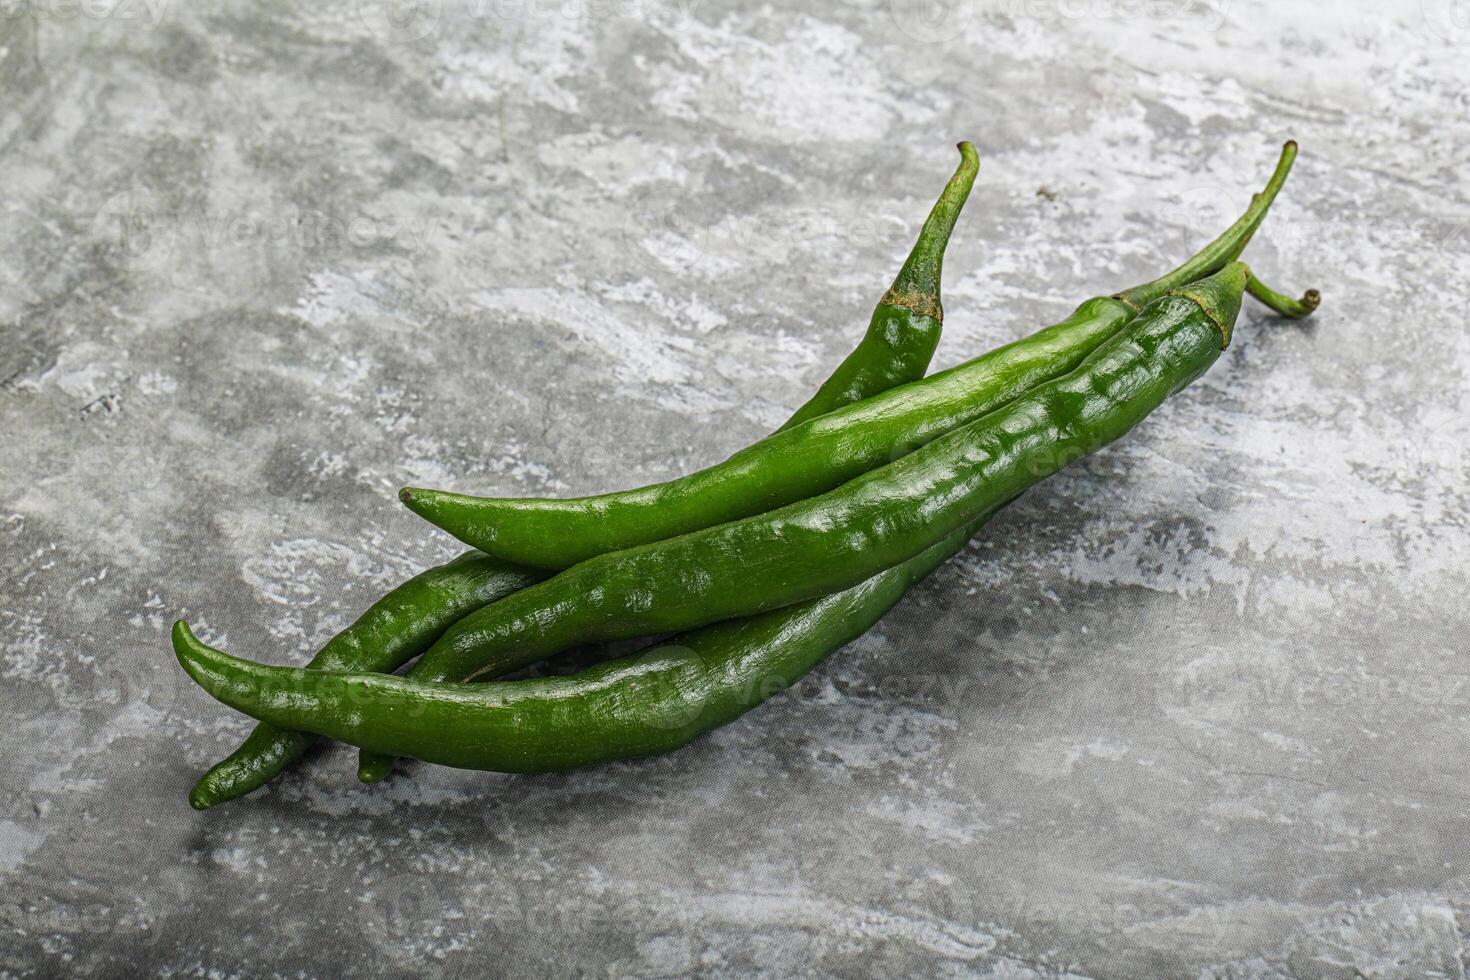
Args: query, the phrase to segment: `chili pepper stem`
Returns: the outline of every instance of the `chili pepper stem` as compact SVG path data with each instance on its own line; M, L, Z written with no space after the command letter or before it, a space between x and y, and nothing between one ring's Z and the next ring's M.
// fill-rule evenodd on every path
M1238 318L1244 293L1249 292L1265 305L1284 316L1300 319L1310 315L1320 302L1320 294L1315 290L1309 290L1301 300L1293 299L1273 290L1260 281L1247 264L1237 261L1228 265L1219 273L1209 278L1174 291L1173 295L1184 296L1196 301L1222 332L1222 349L1228 345L1232 327Z
M960 165L931 211L924 225L924 231L901 268L892 285L880 302L939 319L943 316L940 298L943 260L949 239L978 172L979 162L978 154L971 142L963 141L956 145L962 157Z
M1264 220L1268 211L1284 185L1298 154L1298 146L1294 140L1285 144L1275 170L1264 190L1253 196L1251 204L1239 220L1214 241L1173 271L1158 279L1116 294L1116 298L1138 310L1172 291L1202 279L1218 271L1228 263L1238 259Z
M1309 289L1299 300L1275 291L1252 273L1247 284L1247 291L1252 297L1279 315L1292 319L1300 319L1310 316L1321 304L1321 293L1315 289Z
M941 289L943 259L952 231L973 187L979 164L978 155L970 142L958 143L962 160L926 219L917 241L892 284L874 310L865 337L829 377L816 394L780 428L789 429L848 404L924 376L940 338L943 316Z

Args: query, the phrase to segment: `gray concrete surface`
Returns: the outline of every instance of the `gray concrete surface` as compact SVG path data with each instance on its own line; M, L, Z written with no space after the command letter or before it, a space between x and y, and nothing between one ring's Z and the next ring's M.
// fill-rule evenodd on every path
M1470 14L1463 2L963 0L750 8L727 0L600 0L286 4L15 0L0 7L0 789L0 974L421 975L1465 976L1470 909L1466 417ZM413 767L385 787L361 789L340 746L250 799L197 815L184 802L189 785L249 727L180 676L165 637L179 615L236 653L296 664L394 582L457 551L395 504L392 489L409 481L508 494L580 493L652 481L717 460L779 422L853 342L954 160L953 141L975 139L985 167L950 256L944 365L1018 336L1088 295L1145 279L1223 226L1264 178L1284 137L1302 141L1302 164L1251 258L1285 289L1320 285L1328 304L1310 327L1250 314L1217 368L1127 440L1034 491L871 633L762 710L674 756L537 779Z

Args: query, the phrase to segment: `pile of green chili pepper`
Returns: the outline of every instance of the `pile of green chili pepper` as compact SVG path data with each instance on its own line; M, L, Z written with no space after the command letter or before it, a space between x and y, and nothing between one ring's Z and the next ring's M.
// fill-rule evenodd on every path
M874 625L912 586L961 549L995 513L1044 477L1118 439L1209 368L1228 345L1246 293L1285 317L1303 318L1319 304L1315 290L1295 300L1261 284L1239 260L1284 184L1297 154L1289 142L1268 184L1234 225L1176 269L1152 282L1083 302L1071 316L1030 336L925 379L942 330L941 279L944 253L979 168L974 147L960 143L961 163L934 206L909 257L877 306L863 341L782 429L715 466L663 484L571 500L485 498L420 488L400 492L406 506L475 549L413 578L380 600L300 669L269 667L229 656L200 642L182 620L173 628L174 649L185 671L211 695L260 722L244 744L200 779L189 799L202 809L249 792L275 777L322 735L360 747L359 778L368 783L384 778L399 755L462 768L535 773L670 751L750 710ZM565 676L498 680L579 644L670 636L644 651ZM417 657L405 677L392 673Z

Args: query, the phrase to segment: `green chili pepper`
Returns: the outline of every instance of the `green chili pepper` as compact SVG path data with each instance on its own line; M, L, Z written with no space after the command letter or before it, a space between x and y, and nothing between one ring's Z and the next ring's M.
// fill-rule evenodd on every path
M563 569L593 557L730 522L821 494L991 412L1042 382L1069 372L1106 340L1119 332L1144 306L1178 286L1211 274L1238 257L1265 217L1296 159L1296 145L1287 143L1271 181L1238 222L1213 243L1167 276L1116 295L1089 300L1062 322L957 367L779 432L710 468L672 481L625 492L565 500L484 498L406 487L399 496L414 512L482 551L531 567Z
M302 727L379 752L403 754L446 765L512 772L539 772L670 750L734 718L797 679L833 649L869 628L910 585L952 554L994 511L994 505L911 559L844 591L746 619L710 625L653 652L611 663L571 676L458 688L410 679L267 668L233 659L198 643L182 622L175 627L174 646L185 671L227 705L279 724ZM1228 343L1249 271L1234 263L1212 279L1186 287L1152 304L1126 333L1110 342L1073 374L887 468L896 472L868 475L863 491L828 496L866 497L886 483L927 521L948 521L964 503L995 496L980 487L1000 482L1016 490L1122 434L1155 406L1205 371ZM829 529L832 548L864 561L872 548L892 546L912 529L889 530L863 518L868 535L850 536L851 523L838 519ZM806 529L854 511L855 500L788 507L783 524ZM799 563L759 561L764 569L811 567L807 555ZM640 615L649 605L639 600L630 607Z
M924 375L937 345L942 316L905 318L904 309L888 301L896 292L915 308L939 311L942 261L952 230L973 186L979 159L970 143L960 143L961 163L926 221L912 251L862 343L799 414L819 415ZM446 564L429 569L390 592L350 626L329 641L307 665L312 670L390 672L422 653L449 627L467 614L551 574L470 551ZM234 753L211 768L190 792L190 804L201 810L246 794L268 782L301 757L316 739L313 735L260 724ZM364 782L374 782L389 774L392 760L365 758L358 772Z
M1264 305L1282 315L1292 319L1301 319L1311 315L1320 305L1321 299L1320 293L1315 289L1307 291L1301 299L1295 299L1278 293L1263 283L1256 277L1252 276L1247 288L1249 294Z
M1215 276L1170 293L1148 306L1128 329L1099 347L1076 371L1036 387L1015 401L835 490L757 516L594 558L462 619L426 652L408 676L419 680L464 682L507 674L576 644L667 633L763 612L847 588L917 554L1072 461L1116 440L1212 364L1228 341L1248 278L1246 266L1233 262Z
M907 561L846 590L761 615L709 625L643 653L598 665L575 675L476 685L429 684L396 676L269 667L230 657L199 642L181 621L174 629L174 646L182 666L208 693L231 707L275 725L306 730L356 745L371 753L388 753L445 765L503 772L540 773L671 751L735 719L798 680L831 653L865 633L916 583L965 546L984 518Z

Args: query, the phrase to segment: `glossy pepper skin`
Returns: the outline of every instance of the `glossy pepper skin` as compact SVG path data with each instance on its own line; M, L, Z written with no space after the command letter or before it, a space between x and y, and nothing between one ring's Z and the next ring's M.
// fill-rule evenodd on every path
M428 648L446 629L463 616L545 578L547 573L521 568L476 552L469 552L448 563L426 571L402 584L368 609L357 621L330 640L307 665L313 671L393 671ZM260 723L236 751L216 765L196 784L190 795L190 804L199 810L247 794L270 780L303 755L317 739L313 734Z
M1158 280L1112 296L1088 300L1062 322L954 368L787 429L746 448L724 462L679 479L633 490L575 499L483 498L408 487L399 496L411 510L462 540L491 554L531 567L565 569L595 556L685 534L768 511L826 492L995 410L1038 384L1071 371L1148 304L1178 286L1211 274L1237 258L1255 233L1285 181L1297 154L1295 143L1287 143L1272 179L1234 226L1182 266Z
M778 432L881 393L896 385L924 377L942 333L941 279L943 258L954 227L972 189L978 166L978 157L970 142L959 143L961 163L927 217L915 244L894 283L879 303L864 339L821 388ZM368 783L380 781L392 771L392 757L364 750L360 755L359 778Z
M1273 176L1242 217L1214 242L1168 275L1118 295L1085 301L1069 318L1030 337L915 385L848 410L802 422L795 437L783 430L773 441L784 445L790 470L762 457L760 447L740 453L729 462L778 473L784 483L773 502L752 504L739 496L743 489L739 478L726 483L713 471L693 475L667 501L665 491L681 481L629 494L648 494L643 536L673 535L690 523L702 528L715 517L696 500L700 482L708 481L715 503L724 503L726 516L757 512L830 488L832 462L840 457L859 461L849 468L852 476L901 455L1031 387L1072 368L1133 318L1139 308L1173 287L1216 271L1241 253L1263 221L1286 180L1297 155L1296 143L1286 143ZM419 514L433 518L438 500L463 501L468 509L460 514L490 531L507 518L495 505L507 503L531 519L520 529L528 549L519 557L545 565L554 557L546 550L552 542L583 536L554 563L559 567L581 556L614 550L618 538L595 538L605 528L601 520L577 523L574 531L556 523L567 507L577 508L581 502L544 501L552 525L536 525L537 501L486 501L491 508L477 516L478 500L410 490L404 496ZM964 162L931 215L894 289L926 283L938 308L943 248L954 222L948 202L960 186L968 190ZM381 779L392 769L389 757L364 750L358 772L365 782ZM795 489L795 475L806 467L828 473L811 487ZM683 524L677 510L658 514L661 503L676 508L696 503L695 518ZM591 498L585 516L598 516L598 503L624 495ZM921 332L900 334L931 354ZM453 533L465 538L464 524L435 520ZM822 391L828 395L852 390L830 382ZM877 383L888 376L879 372L863 375Z
M711 625L643 654L604 664L574 676L466 687L425 684L398 678L269 668L234 659L198 643L182 622L175 627L174 648L186 671L212 694L230 706L280 725L304 728L381 752L407 755L449 766L531 774L669 751L739 716L777 691L791 685L829 653L867 630L915 583L959 549L989 519L987 514L906 562L844 591L758 616ZM1187 348L1196 345L1183 327L1174 338L1155 332L1138 343L1182 371L1173 381L1175 389L1204 368L1226 341L1239 306L1239 292L1205 286L1180 291L1192 303L1163 313L1177 322L1204 312L1210 324L1198 364L1191 368Z
M353 624L331 639L307 665L315 670L391 672L424 652L445 630L467 614L546 577L548 573L470 551L452 561L421 573L383 597ZM892 328L878 344L871 329L861 346L798 414L819 415L925 374L938 340L940 320L903 329L896 312L883 322ZM301 757L316 740L312 734L258 725L236 751L210 769L190 792L190 805L202 810L246 794L270 781ZM890 293L900 289L913 305L938 309L940 268L952 229L972 187L978 161L969 143L960 144L962 163L923 227L914 248ZM375 782L389 773L391 760L365 757L358 773L364 782Z
M873 313L866 336L819 389L816 395L777 431L794 428L839 406L861 401L871 395L924 377L940 340L943 320L941 297L942 264L948 240L975 180L980 161L974 147L966 141L957 145L963 160L932 210L921 237Z
M916 555L1071 462L1120 438L1174 393L1206 371L1227 343L1249 277L1245 265L1233 262L1216 275L1169 294L1149 305L1127 329L1102 345L1077 370L1039 386L1009 404L835 490L765 514L592 559L462 619L425 653L409 676L417 680L463 682L505 675L576 644L674 632L733 618L757 614L844 589Z
M951 535L910 560L843 591L761 615L707 626L643 653L598 665L575 675L476 685L429 684L395 676L275 668L232 658L197 641L182 622L175 626L174 646L182 666L206 691L227 705L274 724L314 732L372 751L464 768L514 773L541 773L672 751L736 718L797 681L831 653L865 633L914 585L965 545L984 519Z

